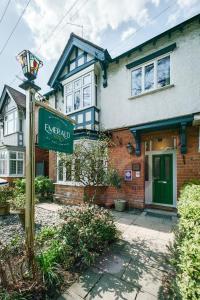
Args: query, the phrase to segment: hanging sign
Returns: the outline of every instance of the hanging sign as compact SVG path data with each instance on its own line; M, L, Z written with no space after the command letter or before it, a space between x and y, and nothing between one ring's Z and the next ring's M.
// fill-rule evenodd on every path
M40 108L39 110L38 123L39 121L38 128L38 145L39 147L44 149L51 150L59 152L69 153L69 154L73 153L73 135L74 125L68 120L62 117L51 112L44 108Z

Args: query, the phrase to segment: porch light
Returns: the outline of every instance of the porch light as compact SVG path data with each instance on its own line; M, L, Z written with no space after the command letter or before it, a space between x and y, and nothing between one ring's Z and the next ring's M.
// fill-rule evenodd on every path
M134 153L134 146L129 142L126 147L128 152L130 155Z
M40 60L33 54L28 50L24 50L17 55L17 60L20 62L24 76L30 81L32 81L35 79L36 79L39 68L43 65L42 61Z

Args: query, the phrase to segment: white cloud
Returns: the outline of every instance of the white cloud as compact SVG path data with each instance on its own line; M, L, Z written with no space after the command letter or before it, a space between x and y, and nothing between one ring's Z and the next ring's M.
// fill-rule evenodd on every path
M96 43L101 43L101 35L105 29L109 29L116 30L121 25L127 22L133 21L140 27L150 23L150 12L149 10L152 4L156 7L162 3L160 0L83 0L77 0L77 4L68 15L64 19L53 34L51 33L53 29L62 17L69 9L76 0L58 0L54 1L48 0L32 0L24 16L24 20L30 29L32 34L34 46L32 50L45 59L51 60L54 59L58 59L68 39L71 32L81 35L81 29L66 23L69 22L84 25L84 37ZM180 9L188 10L189 7L196 4L199 0L176 0ZM129 35L133 33L135 29L131 27L121 35L122 41ZM24 1L16 0L21 11ZM173 22L175 18L177 16L171 16Z
M198 2L200 1L198 0L178 0L177 3L178 3L180 7L190 7L194 5Z
M122 41L126 40L126 39L136 32L136 29L132 27L130 27L122 33L121 38Z
M123 23L130 21L134 21L140 26L149 22L149 12L147 9L147 4L158 5L159 0L96 0L79 0L77 4L52 35L51 32L54 26L58 23L61 18L74 2L74 0L58 0L54 1L48 0L33 0L24 16L24 19L32 33L35 49L32 49L39 55L46 59L57 59L66 43L71 32L81 35L81 30L79 28L65 23L70 22L84 25L84 37L89 39L94 42L99 43L101 33L108 28L115 30ZM18 0L18 6L22 7L21 0Z

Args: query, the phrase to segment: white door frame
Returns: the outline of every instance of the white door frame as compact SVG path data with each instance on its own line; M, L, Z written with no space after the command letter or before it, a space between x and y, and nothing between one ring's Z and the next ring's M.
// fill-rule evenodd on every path
M149 171L148 178L150 180L146 181L145 182L145 204L159 205L162 206L175 207L176 209L177 201L177 161L176 150L166 150L164 151L147 151L145 152L145 156L148 156L148 173ZM152 177L153 177L152 171L153 171L152 163L152 159L153 155L158 155L165 154L172 154L173 160L173 203L172 205L160 203L153 203L153 181Z

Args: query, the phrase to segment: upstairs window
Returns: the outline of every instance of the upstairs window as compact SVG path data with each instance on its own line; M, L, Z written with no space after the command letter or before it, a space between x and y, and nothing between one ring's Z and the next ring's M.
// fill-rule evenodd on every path
M132 96L136 96L138 95L154 89L166 86L170 84L170 57L169 55L162 58L156 59L156 60L152 62L136 68L132 70L131 77L131 92Z
M17 112L16 110L8 114L4 117L4 134L7 135L14 133L17 131Z
M92 79L92 75L91 73L87 73L87 74L72 81L66 85L65 84L65 89L66 109L66 113L68 113L87 107L92 105L92 99L91 95L92 89L91 85Z

